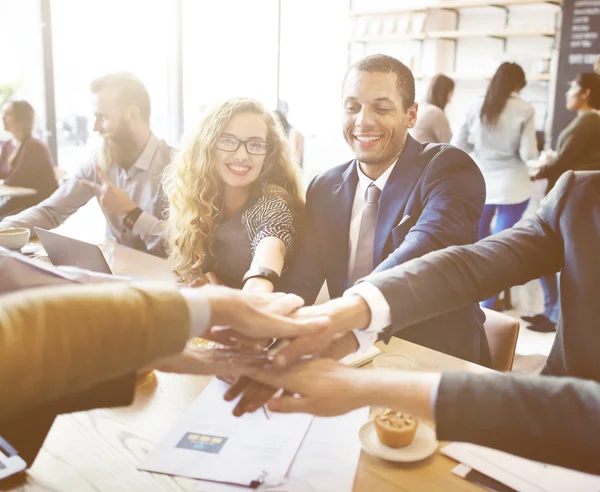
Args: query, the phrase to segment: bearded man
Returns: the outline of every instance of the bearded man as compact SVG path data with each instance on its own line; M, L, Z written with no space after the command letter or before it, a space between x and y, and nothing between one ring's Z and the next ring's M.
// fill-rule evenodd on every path
M106 235L115 238L121 244L157 255L164 255L164 233L166 229L163 213L167 207L162 188L162 173L169 162L172 149L153 134L150 128L151 103L147 89L137 77L127 73L112 73L94 80L89 87L94 98L95 117L94 130L103 138L103 145L92 157L67 178L63 185L46 200L16 215L5 218L0 224L0 229L18 227L51 229L58 226L96 195L107 221Z

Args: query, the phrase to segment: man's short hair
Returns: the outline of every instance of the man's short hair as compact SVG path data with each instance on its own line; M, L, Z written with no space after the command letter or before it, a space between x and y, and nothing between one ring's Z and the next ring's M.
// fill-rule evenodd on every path
M349 73L354 69L364 72L374 73L378 72L383 73L394 73L397 77L397 86L399 94L402 96L405 111L415 102L415 84L414 77L410 69L400 61L393 57L381 54L374 54L361 59L350 66L344 79L344 83Z
M114 90L117 95L118 101L121 105L133 105L139 108L142 118L148 123L150 119L151 107L150 97L146 88L139 78L132 74L123 72L111 73L95 79L90 83L90 90L94 95L105 89Z

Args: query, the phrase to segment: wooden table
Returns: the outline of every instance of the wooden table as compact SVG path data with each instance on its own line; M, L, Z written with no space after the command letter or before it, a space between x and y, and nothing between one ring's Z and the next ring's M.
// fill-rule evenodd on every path
M31 196L37 194L37 190L29 188L19 187L0 184L0 198L5 197L5 198L16 197L20 197Z
M195 480L136 471L137 464L159 441L207 385L211 378L155 373L138 386L133 406L117 409L103 409L61 416L56 421L42 449L28 475L26 484L5 490L31 492L70 491L83 492L165 491L195 491ZM386 462L369 456L362 452L353 489L357 492L419 491L479 491L483 490L450 473L456 463L438 452L423 462L406 465ZM440 370L451 369L482 373L489 372L486 368L398 339L393 339L388 346L381 345L382 352L405 354L416 360L420 369ZM115 273L127 273L152 277L158 280L169 280L170 275L164 260L118 245L115 252Z

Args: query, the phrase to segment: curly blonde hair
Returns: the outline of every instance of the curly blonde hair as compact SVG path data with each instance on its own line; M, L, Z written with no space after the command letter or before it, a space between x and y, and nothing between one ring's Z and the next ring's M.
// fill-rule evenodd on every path
M305 204L297 167L293 165L284 138L271 116L258 101L246 98L234 98L219 104L208 110L195 130L185 138L180 150L175 154L171 163L165 171L164 188L170 205L168 219L169 226L168 239L168 256L171 267L181 282L190 282L202 274L202 264L211 248L222 213L222 181L218 173L215 156L216 143L227 125L235 115L248 112L262 115L267 127L267 153L259 176L252 184L250 190L252 197L259 197L265 194L280 196L288 202L295 217Z

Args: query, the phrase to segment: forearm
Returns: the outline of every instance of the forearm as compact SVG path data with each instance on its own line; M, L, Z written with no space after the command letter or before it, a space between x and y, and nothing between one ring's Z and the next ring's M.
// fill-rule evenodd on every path
M267 268L272 270L280 276L283 268L286 251L285 243L276 237L265 237L257 245L250 269ZM242 290L246 292L264 293L273 292L275 286L269 280L259 277L255 277L247 280L244 285Z
M439 383L441 375L437 373L421 373L379 369L366 370L357 372L350 391L351 397L356 400L356 408L371 406L389 408L397 410L419 418L431 421L434 419L434 410L432 406L432 391Z
M3 403L0 407L0 415L32 406L68 393L85 389L98 382L130 373L156 359L181 351L190 335L190 315L183 297L174 289L150 286L138 288L126 285L115 285L109 290L102 286L69 286L62 288L47 288L3 296L0 303L0 371Z

